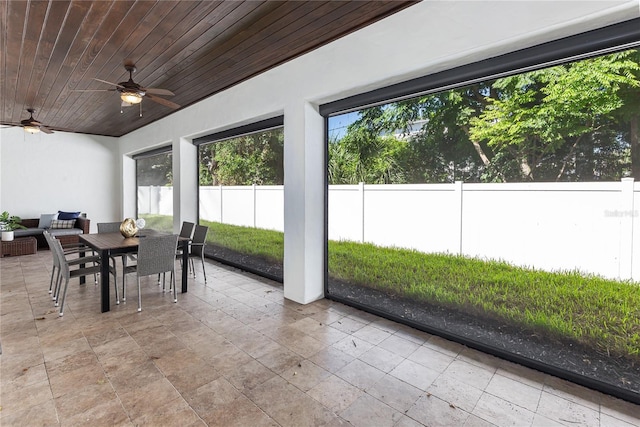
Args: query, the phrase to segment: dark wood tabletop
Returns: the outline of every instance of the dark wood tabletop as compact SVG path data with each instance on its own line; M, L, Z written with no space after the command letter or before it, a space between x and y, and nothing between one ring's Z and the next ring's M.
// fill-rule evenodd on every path
M135 237L127 238L119 233L107 233L85 234L78 235L80 242L84 243L98 252L101 258L101 311L106 312L110 310L109 284L109 256L116 254L129 253L136 252L139 245L140 240L149 237L165 235L169 233L148 229L140 232ZM182 247L182 262L183 266L188 265L188 245L191 239L182 237L178 237L178 245ZM182 283L182 292L186 293L188 289L187 283L188 279L187 273L188 268L184 267L182 271L181 279Z

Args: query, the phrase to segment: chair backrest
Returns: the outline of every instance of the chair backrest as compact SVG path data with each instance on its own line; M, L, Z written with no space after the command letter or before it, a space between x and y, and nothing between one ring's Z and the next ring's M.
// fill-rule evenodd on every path
M191 222L189 222L183 221L180 233L180 237L187 238L192 238L194 230L195 224Z
M208 231L208 226L196 225L192 241L191 252L192 256L193 255L201 256L204 250L204 246L206 242L206 238Z
M174 271L175 256L177 248L178 235L167 235L165 236L140 238L137 261L137 272L138 276L146 276L170 271Z
M105 223L98 223L97 225L98 233L115 233L120 232L120 230L121 222L109 222Z
M43 233L48 243L54 259L54 265L59 268L63 276L68 279L70 274L69 267L65 259L64 251L62 247L61 242L50 234L46 229Z
M53 258L53 262L54 268L58 268L60 267L60 263L54 241L58 241L46 230L44 230L43 234L46 240L52 254Z

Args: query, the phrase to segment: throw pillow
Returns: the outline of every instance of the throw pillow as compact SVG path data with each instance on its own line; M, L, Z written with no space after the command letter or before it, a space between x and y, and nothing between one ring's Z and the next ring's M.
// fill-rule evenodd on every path
M58 211L58 219L62 220L66 220L77 219L80 215L81 212L72 212Z
M41 214L39 221L38 228L43 229L47 229L51 227L51 224L52 220L57 218L57 214Z
M57 219L59 220L52 220L51 225L51 229L69 229L74 228L75 223L76 221L75 219L69 220L63 220Z

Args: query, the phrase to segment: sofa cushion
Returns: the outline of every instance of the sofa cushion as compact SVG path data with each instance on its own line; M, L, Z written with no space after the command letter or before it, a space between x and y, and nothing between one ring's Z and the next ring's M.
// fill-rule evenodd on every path
M53 229L49 230L50 234L55 237L72 235L76 235L83 234L83 230L76 228L73 228L69 229Z
M53 213L55 214L41 214L38 225L38 228L43 229L47 229L51 227L51 224L52 220L57 219L58 213Z
M58 211L58 219L63 220L77 219L80 216L81 212L72 212Z
M75 223L76 219L67 220L63 220L57 219L59 220L52 220L51 225L51 229L70 229L74 228Z
M14 230L14 236L15 238L22 237L34 236L43 234L44 229L40 228L29 228L25 229L18 229Z

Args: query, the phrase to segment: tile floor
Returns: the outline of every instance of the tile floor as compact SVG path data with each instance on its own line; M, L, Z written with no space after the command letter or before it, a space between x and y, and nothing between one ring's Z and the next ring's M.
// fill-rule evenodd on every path
M59 319L47 294L51 257L47 250L34 255L6 258L0 260L0 340L2 345L0 391L0 426L138 426L350 426L377 427L446 426L640 426L640 407L535 371L490 356L328 300L302 305L284 299L281 285L212 263L207 264L208 285L203 284L201 271L177 304L151 280L143 283L143 312L136 312L135 277L130 277L130 300L103 314L99 313L99 290L92 282L82 286L72 280L64 317Z

